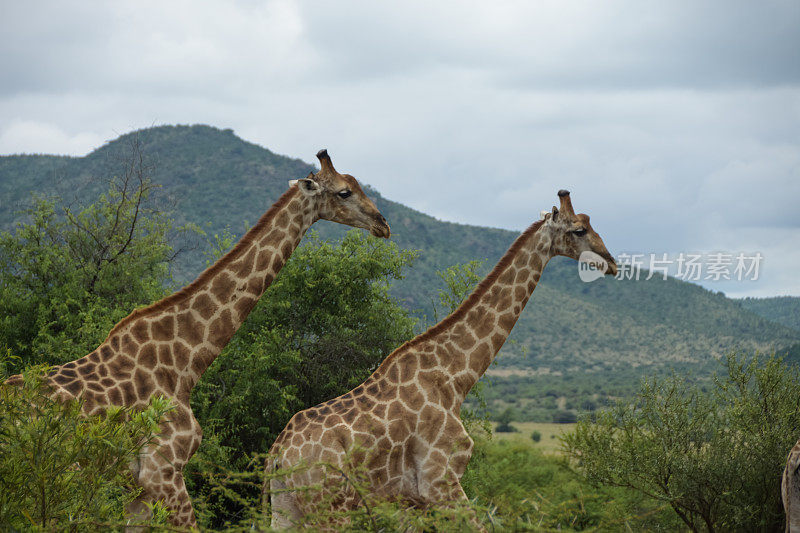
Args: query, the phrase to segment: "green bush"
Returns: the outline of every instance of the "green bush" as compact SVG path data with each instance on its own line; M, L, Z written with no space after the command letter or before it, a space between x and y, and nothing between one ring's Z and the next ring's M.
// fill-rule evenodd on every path
M588 479L596 483L630 488L670 506L688 528L694 531L734 530L755 531L782 530L783 522L780 495L780 480L786 457L800 432L800 374L796 366L787 366L777 357L744 359L729 354L725 362L725 373L715 378L713 387L705 391L680 376L644 382L636 399L618 404L614 409L597 413L596 422L581 421L573 432L564 437L567 453L580 463Z
M496 432L501 433L509 433L518 432L518 429L511 425L511 423L515 416L515 412L512 407L508 407L501 412L501 413L497 415L496 420L498 423L495 429Z
M473 456L462 479L462 485L478 510L490 510L478 516L499 530L518 531L527 530L538 531L551 529L572 530L596 529L605 530L651 530L659 527L659 523L670 524L670 515L665 515L657 503L632 491L616 488L594 487L575 471L565 458L545 455L529 443L498 440L475 439Z
M479 516L486 515L485 511L475 512L479 508L471 502L449 502L422 508L415 508L395 498L378 496L373 490L368 480L366 466L369 462L370 450L354 446L340 463L324 462L297 465L290 470L270 473L267 478L280 478L288 474L305 474L319 481L303 487L294 487L290 490L302 492L306 499L314 502L313 509L302 518L302 522L296 526L301 530L331 530L349 532L360 532L365 531L377 533L397 531L465 531L474 530L480 521ZM341 509L341 502L352 497L357 504L351 509Z
M531 435L531 439L535 442L537 443L541 441L541 436L542 438L541 432L537 430L534 430Z
M4 530L93 531L100 529L120 529L125 526L124 506L134 499L139 491L132 483L129 464L137 458L142 447L151 442L158 430L159 421L170 408L169 401L156 397L145 410L137 411L112 407L103 416L85 417L81 414L81 400L72 400L64 402L52 398L44 378L46 368L32 367L24 371L23 383L18 386L0 385L0 529ZM164 522L167 511L156 505L151 525Z

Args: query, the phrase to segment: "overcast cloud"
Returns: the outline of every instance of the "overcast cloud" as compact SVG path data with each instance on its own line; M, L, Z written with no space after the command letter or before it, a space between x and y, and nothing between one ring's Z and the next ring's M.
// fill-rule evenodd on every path
M310 162L319 147L327 146L337 165L377 188L385 196L445 220L521 230L554 202L557 189L570 188L576 208L589 214L612 252L761 252L764 256L760 281L709 286L734 296L800 294L800 208L800 2L644 1L621 2L230 2L3 2L0 15L0 154L27 152L82 155L124 132L157 124L202 123L233 129L241 138Z

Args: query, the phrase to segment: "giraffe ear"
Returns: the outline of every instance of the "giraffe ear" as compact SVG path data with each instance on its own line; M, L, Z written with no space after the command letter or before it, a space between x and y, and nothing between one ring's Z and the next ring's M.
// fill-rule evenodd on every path
M312 178L313 174L310 174L309 177L297 180L290 180L289 185L290 187L296 184L302 193L308 196L312 196L320 193L322 189L318 182Z
M555 221L557 220L557 216L559 212L558 208L554 206L552 209L552 220Z

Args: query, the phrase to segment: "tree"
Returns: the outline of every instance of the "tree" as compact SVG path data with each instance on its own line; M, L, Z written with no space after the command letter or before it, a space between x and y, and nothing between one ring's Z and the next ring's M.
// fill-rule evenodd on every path
M518 430L510 424L514 417L514 411L512 407L508 407L496 416L496 420L498 424L495 429L499 433L504 433L517 432Z
M73 207L56 198L34 197L32 206L24 212L26 220L18 223L13 233L3 232L0 236L0 351L5 346L18 356L16 371L26 365L42 363L58 364L80 357L97 346L114 324L138 306L148 304L164 295L165 285L169 279L168 268L176 253L170 242L172 224L153 196L158 187L151 180L153 168L141 151L138 142L133 141L128 152L121 161L120 173L108 179L108 188L95 202L83 207Z
M553 422L560 424L568 424L577 422L577 416L574 412L567 410L558 410L553 413Z
M95 531L99 529L121 528L125 525L124 506L136 497L138 490L132 482L129 465L136 460L142 447L147 445L158 431L160 419L170 410L169 402L161 398L151 400L149 407L141 411L110 406L104 416L86 417L81 413L82 402L75 399L63 402L52 397L45 381L46 367L27 368L23 374L23 382L20 386L0 385L0 530L43 530ZM166 510L162 508L154 513L155 521L164 523ZM3 358L0 367L6 367L9 359ZM0 383L7 376L0 374Z
M782 530L783 520L780 499L780 478L786 456L800 433L800 376L796 366L788 366L774 356L765 359L757 356L748 361L729 354L726 360L726 374L716 378L708 393L677 375L660 381L644 381L636 400L621 403L611 410L598 412L594 423L582 419L573 432L564 437L565 449L570 456L579 461L586 476L593 482L631 488L670 505L691 531L741 530L754 531Z

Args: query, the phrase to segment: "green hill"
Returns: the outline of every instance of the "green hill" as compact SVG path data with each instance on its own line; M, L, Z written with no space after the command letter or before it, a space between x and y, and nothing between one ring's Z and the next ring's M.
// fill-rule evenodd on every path
M800 331L800 297L786 296L779 297L759 298L745 298L738 300L743 308L769 320Z
M574 262L559 257L548 265L542 281L501 356L497 373L536 372L564 373L577 370L606 373L680 366L706 371L713 360L729 350L780 350L800 342L796 314L784 313L770 302L737 301L679 280L621 281L606 279L587 284L580 282ZM287 187L287 180L305 176L314 167L300 160L282 156L237 138L231 130L221 130L206 126L162 126L124 135L83 157L27 155L0 157L0 229L10 229L32 193L59 194L68 201L90 198L105 187L100 177L120 170L119 156L137 135L144 153L156 163L154 180L162 185L178 222L195 222L211 235L227 228L240 235L246 223L253 223ZM431 298L440 284L435 270L473 259L484 259L486 271L500 258L517 234L510 231L443 222L385 198L373 190L368 191L393 228L393 239L402 247L420 250L420 258L405 280L393 287L393 292L416 314L431 316ZM175 277L186 282L200 272L205 264L201 251L186 253L176 266ZM344 227L322 221L315 226L323 237L332 238L342 235ZM552 204L552 198L530 199L544 207ZM369 176L357 176L362 183L369 183Z

